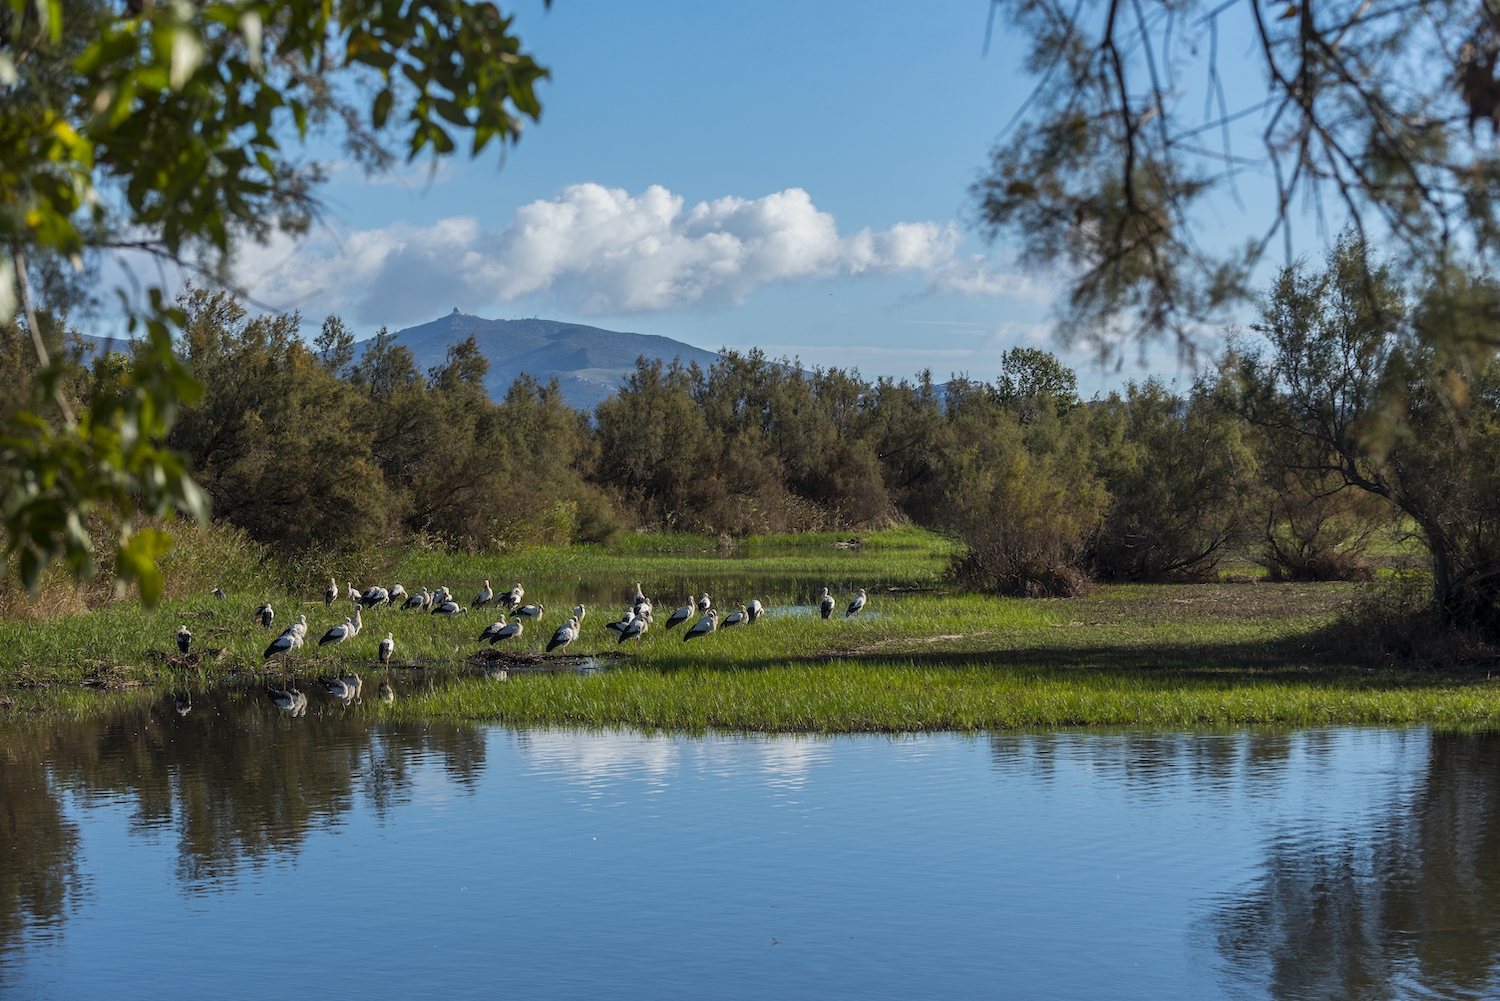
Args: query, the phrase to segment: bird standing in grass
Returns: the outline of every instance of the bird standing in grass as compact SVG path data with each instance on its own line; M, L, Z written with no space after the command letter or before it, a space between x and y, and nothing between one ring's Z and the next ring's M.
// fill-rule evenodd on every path
M850 602L846 611L846 617L852 616L858 613L865 607L867 600L866 590L861 588L858 595Z
M348 600L358 603L363 596L361 592L353 586L352 581L346 581L347 593Z
M584 605L580 602L573 610L572 617L576 620L576 624L580 626L586 614L586 610Z
M388 667L395 648L393 633L389 632L386 637L378 644L378 657L382 666ZM388 684L382 683L382 696L390 691Z
M466 613L468 608L459 605L450 599L435 607L430 614L448 616L452 616Z
M330 584L324 593L325 607L330 607L339 598L339 591L335 578L330 578Z
M484 643L492 640L507 623L504 615L501 615L498 620L492 623L485 628L478 638L477 642Z
M634 617L634 611L627 610L620 620L606 623L606 628L616 632L617 634L622 632L629 624Z
M665 628L669 630L691 618L696 608L695 600L690 595L685 604L674 611L665 624Z
M648 618L635 613L620 631L618 642L622 644L628 640L635 639L639 650L640 641L650 625Z
M270 660L277 656L281 656L285 672L287 658L291 651L303 647L305 631L299 631L296 623L287 629L268 646L263 656L263 660Z
M826 620L830 619L835 608L835 600L830 593L826 586L822 588L819 602L821 617Z
M355 636L355 629L351 618L346 617L343 623L330 628L317 643L321 647L340 644Z
M696 607L699 614L705 614L710 610L712 602L709 594L705 591L697 602Z
M498 599L507 611L512 611L520 606L525 592L521 584L518 581L513 588L507 593Z
M545 610L545 605L539 603L537 604L524 606L516 610L514 614L519 617L524 618L540 618Z
M717 610L711 609L684 635L684 642L692 639L704 637L717 629Z
M402 584L398 583L390 588L388 594L389 603L394 605L399 601L407 596L407 592Z
M429 593L425 586L420 592L407 598L403 605L403 609L409 609L413 608L421 610L425 607L429 600Z
M182 624L177 631L176 636L176 643L181 654L187 655L189 651L192 639L192 634L186 626Z
M269 602L266 602L256 608L253 614L253 618L259 621L263 628L270 628L274 619L275 612Z
M759 620L764 614L764 609L761 603L756 599L752 599L747 606L748 623L752 624Z
M546 649L549 653L560 648L565 654L568 645L576 639L579 633L580 625L579 617L575 616L559 627L547 645Z
M723 628L728 628L742 624L748 620L748 614L746 606L742 605L738 610L730 613L724 620L721 626Z
M522 635L523 631L523 624L521 620L516 620L504 625L491 637L489 641L492 646L504 640L510 639Z
M214 598L220 601L224 601L227 600L227 596L225 592L217 586L211 592Z
M471 603L471 606L475 608L481 608L489 604L494 598L494 592L488 579L484 580L482 589L478 592Z

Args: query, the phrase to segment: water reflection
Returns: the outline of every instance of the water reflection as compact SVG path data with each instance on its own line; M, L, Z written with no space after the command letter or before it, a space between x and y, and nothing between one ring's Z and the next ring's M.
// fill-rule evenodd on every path
M0 870L0 952L34 933L53 928L80 902L83 885L77 874L78 829L67 818L64 800L70 795L83 805L113 800L129 803L133 830L168 833L177 843L177 880L192 893L230 885L243 868L258 868L298 847L314 831L334 823L358 803L383 814L410 798L412 770L423 761L438 760L452 783L472 791L485 764L485 735L473 727L441 724L396 728L383 724L370 712L335 711L338 700L300 720L280 714L258 688L232 688L193 696L190 711L184 713L185 696L150 697L105 718L8 726L0 735L0 823L8 853Z
M739 957L725 996L780 994L970 996L1002 982L1019 996L1354 998L1500 995L1500 735L1433 734L1420 730L1265 731L1193 734L1070 732L900 738L659 734L401 725L382 720L373 676L360 703L313 690L305 718L277 711L259 688L194 693L187 713L174 695L147 696L102 719L6 724L0 750L0 988L45 986L46 955L67 956L58 996L73 996L140 958L97 955L102 940L131 948L129 927L85 917L127 904L148 922L181 917L168 898L221 898L231 933L299 921L351 922L383 942L378 960L305 959L354 994L390 989L405 968L416 991L476 994L494 983L500 954L518 993L592 997L603 980L638 994L667 977L683 997L725 956ZM122 832L112 854L94 855L92 808ZM217 982L219 958L183 959L201 986ZM223 949L254 957L254 936L223 935ZM353 859L380 879L334 876ZM137 898L146 879L156 880L154 904ZM433 965L446 949L469 958ZM30 946L67 939L53 954Z
M1495 997L1500 984L1500 734L1433 735L1420 781L1411 790L1379 800L1380 808L1365 825L1336 829L1285 830L1269 844L1263 873L1246 894L1224 902L1210 925L1229 978L1274 998Z

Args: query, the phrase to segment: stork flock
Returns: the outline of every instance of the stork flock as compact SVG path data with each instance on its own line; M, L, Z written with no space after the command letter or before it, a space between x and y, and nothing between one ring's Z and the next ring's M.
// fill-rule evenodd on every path
M519 581L507 592L497 593L488 581L467 605L461 604L446 585L409 594L401 584L356 589L350 580L342 590L334 578L324 593L325 609L345 598L352 606L350 614L324 632L316 647L338 647L359 635L363 628L363 613L383 606L451 618L492 607L501 610L497 619L485 627L475 642L493 645L522 638L527 621L540 621L547 610L543 603L524 604L525 590ZM683 632L683 642L703 639L722 629L755 624L766 614L762 602L753 598L721 616L708 592L688 596L684 604L672 611L663 624L664 632L694 620ZM289 655L305 646L309 620L304 612L269 643L262 658L267 662L282 659L283 685L268 692L273 703L296 717L306 713L307 699L288 678ZM636 582L634 596L619 619L604 623L618 645L634 640L637 648L654 624L654 604ZM567 653L568 646L580 638L587 608L579 603L546 643L546 651ZM353 671L320 681L325 690L347 704L360 700L364 682ZM388 670L396 647L392 630L376 645L380 665ZM251 618L264 629L272 629L276 614L269 601L256 607ZM829 588L823 586L816 605L823 620L831 619L837 607ZM845 609L846 619L862 612L869 598L862 588ZM176 633L177 647L184 656L190 652L193 636L185 624ZM395 697L389 683L381 682L380 697L389 703ZM228 597L216 587L213 596L220 601Z

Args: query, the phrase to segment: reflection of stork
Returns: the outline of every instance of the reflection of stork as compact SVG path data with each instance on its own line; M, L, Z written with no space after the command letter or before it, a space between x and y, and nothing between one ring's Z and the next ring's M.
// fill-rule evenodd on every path
M697 622L684 636L684 642L696 638L700 638L709 634L717 629L717 610L710 609L708 613Z
M394 703L395 698L395 694L391 685L386 681L382 681L379 687L379 696L382 701L388 704Z
M292 687L288 687L280 689L268 689L268 695L273 703L278 709L288 712L294 717L305 716L307 708L307 699L304 694Z
M560 648L565 654L568 645L578 638L580 627L579 619L575 616L558 628L546 648L549 653Z
M187 655L189 651L192 639L192 633L185 625L181 625L177 631L176 636L176 643L181 654Z
M752 624L759 620L764 614L764 609L761 603L756 599L752 599L747 608L748 622Z
M822 589L820 597L820 607L821 617L826 620L830 619L835 607L835 601L828 589L825 585Z
M174 695L174 710L179 717L185 716L190 712L192 707L190 693Z
M858 613L865 607L867 600L866 590L861 588L857 597L851 601L846 611L846 617L852 616Z

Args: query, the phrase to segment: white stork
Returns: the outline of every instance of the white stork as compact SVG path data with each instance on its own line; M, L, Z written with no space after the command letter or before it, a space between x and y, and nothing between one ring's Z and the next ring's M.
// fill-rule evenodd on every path
M503 626L489 641L491 646L505 640L520 636L523 632L523 623L518 619Z
M739 609L726 616L722 624L721 628L728 628L742 624L748 620L748 614L745 606L741 605Z
M633 599L634 606L638 607L642 604L648 601L642 590L640 582L636 582L635 587L635 593Z
M346 617L343 623L330 628L318 641L318 647L340 644L355 636L355 629L351 618Z
M448 616L453 616L467 613L468 609L449 599L441 604L434 608L430 614Z
M717 610L710 609L708 613L699 620L684 636L684 642L711 634L717 627Z
M752 599L749 603L747 608L748 614L748 623L752 624L758 621L764 614L764 606L756 599Z
M586 614L586 610L584 605L580 602L573 610L573 618L577 620L577 625L581 626L581 624Z
M486 627L479 636L476 642L483 643L492 639L507 623L504 615L502 614L499 619Z
M423 609L429 601L429 592L424 586L419 593L409 596L403 605L403 609L408 609L415 608L419 610Z
M187 655L189 651L192 639L192 634L186 625L181 625L177 631L176 636L176 643L181 654Z
M669 630L691 618L696 608L695 600L690 595L686 603L675 610L665 624L665 628Z
M330 578L330 584L324 593L325 603L325 607L330 607L339 598L339 589L336 583L336 579Z
M511 611L520 606L525 592L521 584L518 581L511 590L499 599L506 609Z
M639 648L640 640L649 628L649 620L642 615L634 614L621 630L617 642L622 644L628 640L635 639Z
M302 647L304 633L298 631L296 624L286 630L269 645L264 654L263 659L268 660L272 659L278 655L282 657L284 670L286 665L286 660L291 651Z
M214 598L220 601L224 601L227 600L227 595L221 588L215 587L211 592Z
M830 619L834 610L836 602L826 586L822 588L819 601L821 616L824 620Z
M258 620L263 628L270 628L274 619L275 612L269 602L262 604L255 609L252 618Z
M378 653L379 661L384 667L388 667L395 648L393 633L389 632L386 637L378 644ZM387 703L394 700L388 683L382 682L381 694Z
M407 596L407 592L402 584L398 583L390 588L388 594L389 602L393 605L398 601Z
M516 610L514 614L519 617L524 618L540 618L545 610L545 605L538 603L531 605L527 605Z
M489 604L494 598L494 592L488 579L484 580L482 589L476 594L470 605L475 608L481 608Z
M560 648L565 654L568 645L577 639L580 629L580 619L576 616L571 618L557 629L545 649L550 653Z
M700 615L707 613L710 609L712 604L710 595L705 591L696 604L696 609Z
M850 617L858 613L865 607L867 600L866 590L861 588L858 595L850 602L846 611L846 617Z

